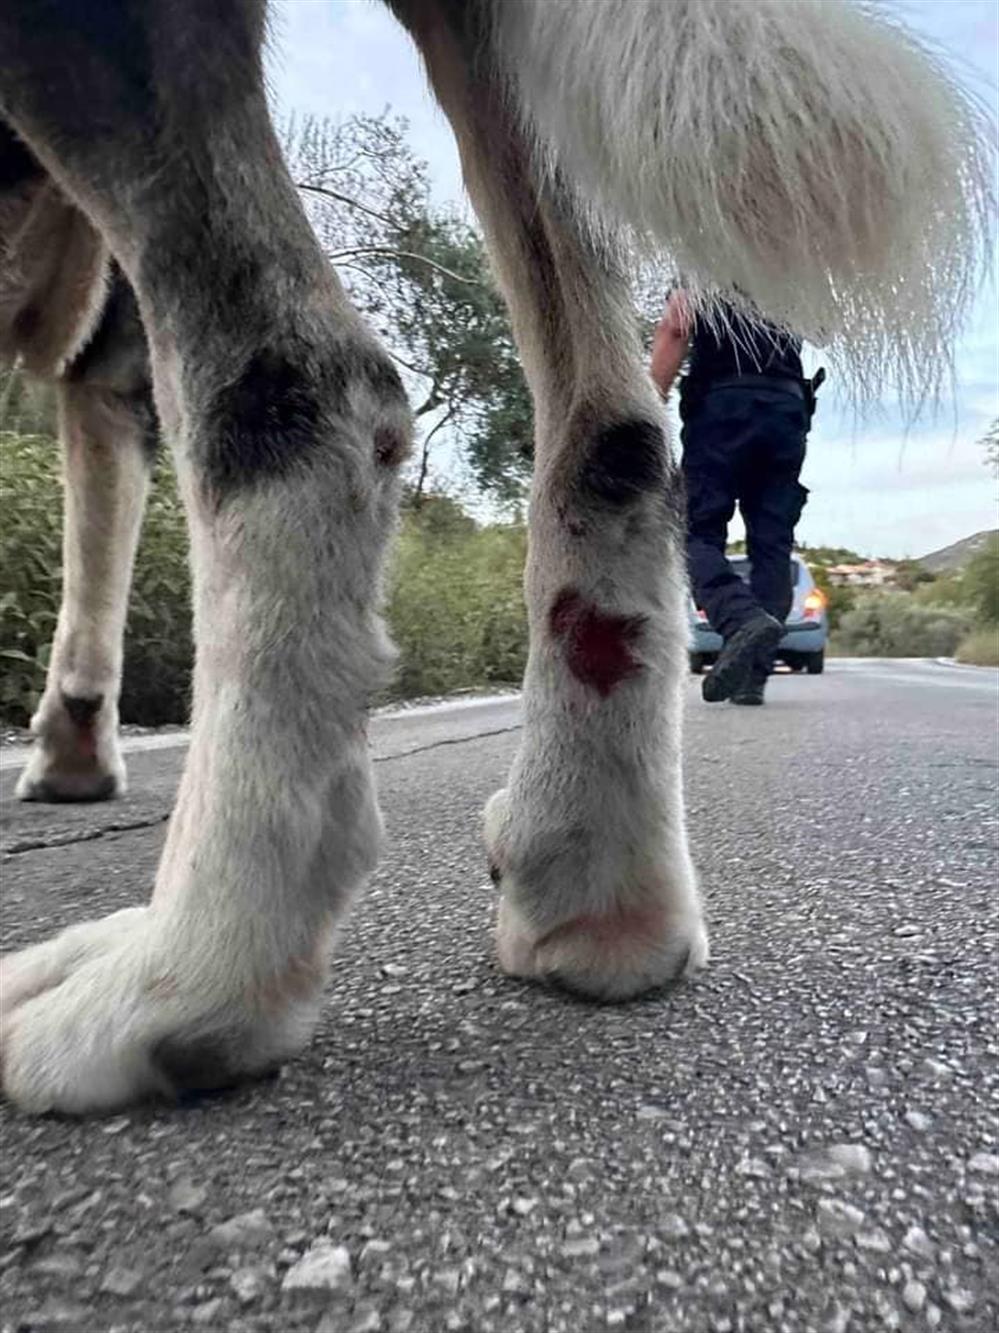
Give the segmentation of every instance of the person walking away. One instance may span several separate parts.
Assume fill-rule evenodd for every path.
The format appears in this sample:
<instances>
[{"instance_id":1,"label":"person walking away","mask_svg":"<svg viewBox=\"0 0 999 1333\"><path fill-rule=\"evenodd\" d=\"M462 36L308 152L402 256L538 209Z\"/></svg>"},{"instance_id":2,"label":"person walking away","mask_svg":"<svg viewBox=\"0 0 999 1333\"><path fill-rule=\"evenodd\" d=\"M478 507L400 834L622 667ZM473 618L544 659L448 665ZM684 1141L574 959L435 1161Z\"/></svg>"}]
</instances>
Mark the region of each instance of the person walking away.
<instances>
[{"instance_id":1,"label":"person walking away","mask_svg":"<svg viewBox=\"0 0 999 1333\"><path fill-rule=\"evenodd\" d=\"M716 325L690 316L685 295L679 287L672 293L654 339L651 372L664 396L689 351L688 368L680 383L682 463L687 493L689 575L695 600L723 639L723 649L701 688L705 701L760 705L793 598L791 555L795 528L808 494L799 481L817 390L826 375L821 369L811 381L802 377L801 340L773 326L749 321L730 306ZM751 579L745 583L726 558L727 532L737 503L744 522Z\"/></svg>"}]
</instances>

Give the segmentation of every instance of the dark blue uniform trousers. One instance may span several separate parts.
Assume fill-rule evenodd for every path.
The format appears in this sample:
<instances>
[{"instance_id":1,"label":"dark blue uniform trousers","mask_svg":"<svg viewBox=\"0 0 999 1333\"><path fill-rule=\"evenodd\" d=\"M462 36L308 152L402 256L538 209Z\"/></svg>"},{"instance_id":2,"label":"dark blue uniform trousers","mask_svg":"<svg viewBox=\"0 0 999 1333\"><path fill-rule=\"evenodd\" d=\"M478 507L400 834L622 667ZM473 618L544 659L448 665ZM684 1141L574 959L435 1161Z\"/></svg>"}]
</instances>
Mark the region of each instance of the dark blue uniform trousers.
<instances>
[{"instance_id":1,"label":"dark blue uniform trousers","mask_svg":"<svg viewBox=\"0 0 999 1333\"><path fill-rule=\"evenodd\" d=\"M683 459L688 511L688 567L694 598L718 633L728 637L762 608L783 623L793 598L790 561L795 527L809 493L797 480L804 460L810 413L805 401L788 390L764 385L757 387L734 386L712 389L681 403ZM752 577L748 586L734 573L725 556L728 525L738 503L744 523Z\"/></svg>"}]
</instances>

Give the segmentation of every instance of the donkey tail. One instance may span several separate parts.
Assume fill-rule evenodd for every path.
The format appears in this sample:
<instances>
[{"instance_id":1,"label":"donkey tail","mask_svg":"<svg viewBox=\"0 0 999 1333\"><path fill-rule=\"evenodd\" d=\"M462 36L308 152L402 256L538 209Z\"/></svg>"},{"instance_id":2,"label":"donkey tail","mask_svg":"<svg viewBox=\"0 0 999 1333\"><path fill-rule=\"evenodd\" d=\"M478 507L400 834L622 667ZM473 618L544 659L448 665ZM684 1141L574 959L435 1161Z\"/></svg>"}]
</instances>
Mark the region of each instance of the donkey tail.
<instances>
[{"instance_id":1,"label":"donkey tail","mask_svg":"<svg viewBox=\"0 0 999 1333\"><path fill-rule=\"evenodd\" d=\"M861 399L893 380L910 403L936 394L983 270L993 209L991 126L978 101L951 76L941 56L861 0L491 0L495 47L543 169L557 177L599 231L612 236L627 228L645 253L666 254L709 314L718 291L737 292L748 306L826 346L848 372Z\"/></svg>"}]
</instances>

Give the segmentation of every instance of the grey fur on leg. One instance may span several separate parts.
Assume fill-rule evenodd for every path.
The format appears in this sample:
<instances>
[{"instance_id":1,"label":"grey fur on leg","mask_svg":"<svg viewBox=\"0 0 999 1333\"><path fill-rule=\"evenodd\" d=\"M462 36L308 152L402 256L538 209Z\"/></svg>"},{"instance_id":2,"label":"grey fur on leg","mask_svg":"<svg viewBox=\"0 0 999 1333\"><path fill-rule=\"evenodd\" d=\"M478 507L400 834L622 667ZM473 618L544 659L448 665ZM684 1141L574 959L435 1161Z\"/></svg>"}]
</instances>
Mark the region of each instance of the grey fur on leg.
<instances>
[{"instance_id":1,"label":"grey fur on leg","mask_svg":"<svg viewBox=\"0 0 999 1333\"><path fill-rule=\"evenodd\" d=\"M262 1072L301 1049L315 1022L335 931L378 854L382 834L363 728L367 701L392 658L378 615L382 559L398 495L398 468L409 438L409 412L391 363L353 312L308 227L270 126L259 66L260 6L236 3L208 6L153 0L139 8L110 3L97 22L80 24L75 6L55 0L77 58L67 79L68 51L38 38L21 5L0 15L5 107L38 158L108 240L136 294L149 344L158 413L177 466L191 529L196 649L192 742L150 907L123 921L90 922L80 945L67 934L4 960L4 1088L25 1109L83 1112ZM81 97L81 70L94 80Z\"/></svg>"}]
</instances>

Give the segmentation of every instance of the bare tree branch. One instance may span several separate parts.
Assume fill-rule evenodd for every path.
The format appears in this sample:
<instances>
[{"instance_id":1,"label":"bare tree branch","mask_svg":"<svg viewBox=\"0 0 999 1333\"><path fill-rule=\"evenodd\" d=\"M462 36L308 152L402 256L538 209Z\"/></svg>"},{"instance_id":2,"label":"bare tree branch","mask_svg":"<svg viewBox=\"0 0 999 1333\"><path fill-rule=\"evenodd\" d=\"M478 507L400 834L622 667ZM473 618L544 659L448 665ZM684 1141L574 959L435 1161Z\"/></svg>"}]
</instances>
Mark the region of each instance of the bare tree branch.
<instances>
[{"instance_id":1,"label":"bare tree branch","mask_svg":"<svg viewBox=\"0 0 999 1333\"><path fill-rule=\"evenodd\" d=\"M408 258L424 264L456 281L473 286L482 285L477 279L465 277L418 253L386 247L370 246L372 247L359 247L336 252L329 252L326 257L334 263L342 259L368 254L379 255L395 258Z\"/></svg>"},{"instance_id":2,"label":"bare tree branch","mask_svg":"<svg viewBox=\"0 0 999 1333\"><path fill-rule=\"evenodd\" d=\"M422 444L420 470L413 496L414 506L419 507L421 502L428 469L429 461L430 444L435 434L452 419L456 411L455 405L451 405L443 416L432 428L424 438Z\"/></svg>"},{"instance_id":3,"label":"bare tree branch","mask_svg":"<svg viewBox=\"0 0 999 1333\"><path fill-rule=\"evenodd\" d=\"M414 415L417 418L430 412L443 405L447 398L440 397L440 384L435 378L431 388L427 397L420 407L415 410Z\"/></svg>"},{"instance_id":4,"label":"bare tree branch","mask_svg":"<svg viewBox=\"0 0 999 1333\"><path fill-rule=\"evenodd\" d=\"M370 271L361 265L352 263L348 261L340 261L337 267L343 269L348 269L357 273L367 280L371 281L371 275Z\"/></svg>"},{"instance_id":5,"label":"bare tree branch","mask_svg":"<svg viewBox=\"0 0 999 1333\"><path fill-rule=\"evenodd\" d=\"M323 170L323 174L328 177L335 178L339 175L353 168L363 157L362 152L357 152L351 157L349 161L336 163L336 164L324 166Z\"/></svg>"},{"instance_id":6,"label":"bare tree branch","mask_svg":"<svg viewBox=\"0 0 999 1333\"><path fill-rule=\"evenodd\" d=\"M298 189L344 204L368 215L382 222L396 230L400 230L399 224L389 217L367 206L348 196L323 186L299 181L295 183Z\"/></svg>"},{"instance_id":7,"label":"bare tree branch","mask_svg":"<svg viewBox=\"0 0 999 1333\"><path fill-rule=\"evenodd\" d=\"M429 379L434 379L434 372L415 365L406 360L391 348L387 348L389 354L395 361L406 369L413 373Z\"/></svg>"}]
</instances>

